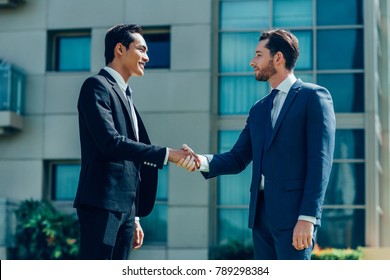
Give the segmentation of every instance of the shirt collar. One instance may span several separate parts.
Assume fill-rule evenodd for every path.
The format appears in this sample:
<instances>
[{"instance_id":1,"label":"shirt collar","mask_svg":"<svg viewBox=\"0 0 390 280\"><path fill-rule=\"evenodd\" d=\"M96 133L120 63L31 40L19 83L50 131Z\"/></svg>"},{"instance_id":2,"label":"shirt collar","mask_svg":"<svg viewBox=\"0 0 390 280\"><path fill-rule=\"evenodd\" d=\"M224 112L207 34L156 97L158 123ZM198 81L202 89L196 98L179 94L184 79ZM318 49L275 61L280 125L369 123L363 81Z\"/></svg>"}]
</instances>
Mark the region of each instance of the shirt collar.
<instances>
[{"instance_id":1,"label":"shirt collar","mask_svg":"<svg viewBox=\"0 0 390 280\"><path fill-rule=\"evenodd\" d=\"M293 85L297 80L297 79L293 73L290 73L285 80L282 81L276 88L280 91L286 93L288 93L291 88Z\"/></svg>"},{"instance_id":2,"label":"shirt collar","mask_svg":"<svg viewBox=\"0 0 390 280\"><path fill-rule=\"evenodd\" d=\"M114 69L110 67L106 66L103 69L105 70L111 75L122 90L125 94L126 90L126 88L129 86L129 89L131 93L132 91L129 85L125 82L122 76Z\"/></svg>"}]
</instances>

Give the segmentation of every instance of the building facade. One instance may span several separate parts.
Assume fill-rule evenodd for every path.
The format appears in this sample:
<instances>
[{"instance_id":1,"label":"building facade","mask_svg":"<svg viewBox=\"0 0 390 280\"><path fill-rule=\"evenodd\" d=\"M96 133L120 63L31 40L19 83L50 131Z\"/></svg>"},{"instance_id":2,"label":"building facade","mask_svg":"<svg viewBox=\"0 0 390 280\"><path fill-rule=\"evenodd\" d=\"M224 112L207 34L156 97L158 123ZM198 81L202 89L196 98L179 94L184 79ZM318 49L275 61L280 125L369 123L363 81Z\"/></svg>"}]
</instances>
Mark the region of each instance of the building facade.
<instances>
[{"instance_id":1,"label":"building facade","mask_svg":"<svg viewBox=\"0 0 390 280\"><path fill-rule=\"evenodd\" d=\"M317 83L328 88L334 100L337 122L335 160L325 202L323 224L318 233L318 244L322 247L355 248L359 246L390 247L390 213L389 74L389 1L385 0L157 0L82 0L23 0L0 0L0 199L2 204L0 216L0 257L5 259L10 237L10 213L6 205L30 198L51 200L62 211L73 213L72 204L77 185L80 159L76 102L82 81L104 67L104 36L108 28L119 23L138 23L144 28L150 59L144 77L130 79L136 105L142 116L153 144L177 148L186 143L198 153L222 152L231 148L245 123L250 107L269 92L268 84L256 82L250 64L261 30L275 28L290 29L300 40L300 52L295 75L305 81ZM242 173L205 181L199 174L191 174L170 164L160 171L156 206L151 215L141 221L146 236L143 248L131 255L136 259L207 259L211 247L236 239L250 245L251 235L247 223L251 166Z\"/></svg>"}]
</instances>

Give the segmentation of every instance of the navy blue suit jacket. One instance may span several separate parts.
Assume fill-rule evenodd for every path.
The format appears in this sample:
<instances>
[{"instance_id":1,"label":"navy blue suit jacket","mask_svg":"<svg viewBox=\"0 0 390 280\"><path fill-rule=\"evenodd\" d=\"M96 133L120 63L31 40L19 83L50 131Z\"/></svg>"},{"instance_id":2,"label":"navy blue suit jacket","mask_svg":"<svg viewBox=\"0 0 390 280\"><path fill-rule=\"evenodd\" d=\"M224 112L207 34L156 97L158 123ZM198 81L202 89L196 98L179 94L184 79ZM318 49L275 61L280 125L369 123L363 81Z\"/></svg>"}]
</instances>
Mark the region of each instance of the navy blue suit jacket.
<instances>
[{"instance_id":1,"label":"navy blue suit jacket","mask_svg":"<svg viewBox=\"0 0 390 280\"><path fill-rule=\"evenodd\" d=\"M136 216L146 216L152 211L156 195L158 168L162 168L166 152L165 148L151 145L144 125L137 111L137 116L139 132L139 141L137 141L133 127L129 103L116 81L107 71L101 70L98 75L88 78L84 83L81 89L78 102L80 142L81 146L81 170L78 188L74 204L76 208L83 205L119 212L130 212L134 203L136 203Z\"/></svg>"},{"instance_id":2,"label":"navy blue suit jacket","mask_svg":"<svg viewBox=\"0 0 390 280\"><path fill-rule=\"evenodd\" d=\"M251 109L246 124L233 148L228 152L215 155L206 155L209 160L209 173L202 173L206 179L225 174L235 174L241 172L253 160L253 166L249 212L249 227L253 228L255 221L259 188L261 181L261 173L266 177L264 190L266 213L269 220L277 229L286 229L294 227L300 215L315 216L318 224L320 224L323 202L330 175L333 158L335 135L335 117L331 95L326 89L315 84L303 83L299 78L289 91L275 125L270 143L264 149L266 123L269 117L269 110L270 94L258 101Z\"/></svg>"}]
</instances>

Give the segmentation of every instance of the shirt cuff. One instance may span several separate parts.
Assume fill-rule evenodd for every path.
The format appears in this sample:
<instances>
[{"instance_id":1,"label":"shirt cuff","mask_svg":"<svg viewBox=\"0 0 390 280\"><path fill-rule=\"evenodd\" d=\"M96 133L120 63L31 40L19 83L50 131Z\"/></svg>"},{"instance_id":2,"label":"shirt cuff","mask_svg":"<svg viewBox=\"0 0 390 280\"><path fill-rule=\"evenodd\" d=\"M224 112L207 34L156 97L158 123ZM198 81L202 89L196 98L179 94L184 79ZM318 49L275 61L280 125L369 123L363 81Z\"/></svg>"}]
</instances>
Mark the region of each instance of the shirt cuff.
<instances>
[{"instance_id":1,"label":"shirt cuff","mask_svg":"<svg viewBox=\"0 0 390 280\"><path fill-rule=\"evenodd\" d=\"M167 165L169 157L169 150L170 149L166 148L166 153L164 161L164 165Z\"/></svg>"},{"instance_id":2,"label":"shirt cuff","mask_svg":"<svg viewBox=\"0 0 390 280\"><path fill-rule=\"evenodd\" d=\"M315 226L316 222L316 217L310 216L300 215L298 218L298 220L302 220L310 222L314 224Z\"/></svg>"},{"instance_id":3,"label":"shirt cuff","mask_svg":"<svg viewBox=\"0 0 390 280\"><path fill-rule=\"evenodd\" d=\"M135 221L139 221L140 219L140 218L136 216L135 219Z\"/></svg>"},{"instance_id":4,"label":"shirt cuff","mask_svg":"<svg viewBox=\"0 0 390 280\"><path fill-rule=\"evenodd\" d=\"M202 155L198 155L200 162L200 169L199 167L198 171L205 172L209 172L209 162L206 156Z\"/></svg>"}]
</instances>

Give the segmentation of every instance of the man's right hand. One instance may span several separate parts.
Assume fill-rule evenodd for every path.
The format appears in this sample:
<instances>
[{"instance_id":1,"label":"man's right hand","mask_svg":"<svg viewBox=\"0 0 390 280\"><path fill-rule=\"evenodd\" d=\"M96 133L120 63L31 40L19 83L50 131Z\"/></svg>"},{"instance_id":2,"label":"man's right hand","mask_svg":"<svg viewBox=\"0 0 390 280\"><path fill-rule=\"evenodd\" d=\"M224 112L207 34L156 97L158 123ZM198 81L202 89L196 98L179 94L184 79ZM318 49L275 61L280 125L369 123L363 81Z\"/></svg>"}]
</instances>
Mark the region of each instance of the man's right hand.
<instances>
[{"instance_id":1,"label":"man's right hand","mask_svg":"<svg viewBox=\"0 0 390 280\"><path fill-rule=\"evenodd\" d=\"M170 149L169 147L169 156L168 160L171 162L175 163L176 165L181 166L186 169L190 171L190 169L194 169L191 171L195 171L195 170L200 167L200 163L198 155L194 153L192 149L190 148L185 144L183 144L181 149ZM191 165L194 168L190 168ZM186 167L183 166L184 163Z\"/></svg>"}]
</instances>

